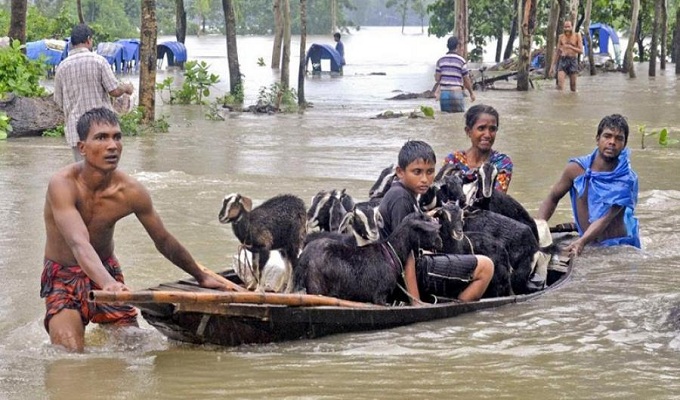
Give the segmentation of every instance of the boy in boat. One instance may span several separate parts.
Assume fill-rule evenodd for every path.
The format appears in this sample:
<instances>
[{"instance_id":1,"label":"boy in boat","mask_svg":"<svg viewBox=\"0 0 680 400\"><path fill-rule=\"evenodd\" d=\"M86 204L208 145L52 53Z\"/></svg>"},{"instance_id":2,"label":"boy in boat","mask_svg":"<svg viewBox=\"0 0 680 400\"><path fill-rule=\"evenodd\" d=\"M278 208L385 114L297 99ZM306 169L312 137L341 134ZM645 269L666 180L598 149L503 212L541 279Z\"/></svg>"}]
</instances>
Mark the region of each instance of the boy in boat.
<instances>
[{"instance_id":1,"label":"boy in boat","mask_svg":"<svg viewBox=\"0 0 680 400\"><path fill-rule=\"evenodd\" d=\"M398 156L398 164L396 168L397 181L393 182L380 204L379 209L384 224L380 231L381 239L385 240L408 214L415 212L421 212L418 205L417 196L426 193L433 182L435 174L436 158L434 151L428 144L422 141L409 140L403 145ZM451 272L457 277L469 283L458 295L458 300L467 302L477 300L482 297L493 276L493 262L488 257L471 255L459 255L452 260ZM411 253L404 267L404 273L403 277L406 289L413 305L419 304L420 300L417 277L415 256Z\"/></svg>"},{"instance_id":2,"label":"boy in boat","mask_svg":"<svg viewBox=\"0 0 680 400\"><path fill-rule=\"evenodd\" d=\"M585 245L592 243L608 246L627 244L640 248L639 229L637 218L633 215L638 195L638 177L630 165L630 150L626 148L629 131L628 124L624 117L617 113L603 118L599 124L596 136L597 148L589 155L570 159L560 178L539 208L537 218L547 221L553 214L560 199L569 191L575 222L580 238L567 248L570 252L576 255L581 253Z\"/></svg>"},{"instance_id":3,"label":"boy in boat","mask_svg":"<svg viewBox=\"0 0 680 400\"><path fill-rule=\"evenodd\" d=\"M45 327L53 344L62 346L71 351L83 352L85 327L90 321L117 326L137 326L136 310L130 306L90 303L86 297L93 288L108 291L129 291L114 253L113 236L116 222L133 213L144 227L160 252L169 260L196 278L201 287L226 289L228 285L225 279L199 266L185 248L167 231L153 206L149 193L138 181L117 169L122 149L121 132L117 115L107 108L93 108L78 119L77 130L79 136L78 149L84 160L67 166L53 175L49 181L44 209L46 236L44 267L41 279L41 297L45 298L46 310Z\"/></svg>"}]
</instances>

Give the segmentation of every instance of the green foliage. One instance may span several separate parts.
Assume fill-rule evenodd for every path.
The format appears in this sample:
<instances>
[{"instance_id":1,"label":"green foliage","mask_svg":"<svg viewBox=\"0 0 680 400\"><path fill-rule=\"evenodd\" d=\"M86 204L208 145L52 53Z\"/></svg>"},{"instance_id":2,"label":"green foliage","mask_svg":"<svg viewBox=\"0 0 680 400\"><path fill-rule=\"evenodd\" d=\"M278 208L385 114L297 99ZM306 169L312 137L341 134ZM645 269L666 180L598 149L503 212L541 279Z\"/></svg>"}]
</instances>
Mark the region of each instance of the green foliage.
<instances>
[{"instance_id":1,"label":"green foliage","mask_svg":"<svg viewBox=\"0 0 680 400\"><path fill-rule=\"evenodd\" d=\"M669 132L667 128L663 128L659 131L646 132L646 127L647 126L643 125L638 126L638 130L641 135L641 148L645 150L645 138L649 136L654 136L658 134L659 138L658 142L661 147L666 147L680 143L680 140L676 139L669 138Z\"/></svg>"},{"instance_id":2,"label":"green foliage","mask_svg":"<svg viewBox=\"0 0 680 400\"><path fill-rule=\"evenodd\" d=\"M261 66L266 66L266 64L263 57L259 57L257 61L257 65L263 67Z\"/></svg>"},{"instance_id":3,"label":"green foliage","mask_svg":"<svg viewBox=\"0 0 680 400\"><path fill-rule=\"evenodd\" d=\"M258 94L258 104L269 104L275 107L278 105L278 110L285 113L292 113L298 111L297 94L294 88L285 88L278 82L273 84L268 88L265 86L261 87Z\"/></svg>"},{"instance_id":4,"label":"green foliage","mask_svg":"<svg viewBox=\"0 0 680 400\"><path fill-rule=\"evenodd\" d=\"M35 97L44 95L46 91L40 84L40 79L45 76L47 68L44 63L37 61L31 61L21 51L22 46L18 40L14 40L10 46L0 49L0 95L11 92L17 95L28 97Z\"/></svg>"},{"instance_id":5,"label":"green foliage","mask_svg":"<svg viewBox=\"0 0 680 400\"><path fill-rule=\"evenodd\" d=\"M435 111L433 107L429 106L420 106L420 110L426 117L430 118L434 118Z\"/></svg>"},{"instance_id":6,"label":"green foliage","mask_svg":"<svg viewBox=\"0 0 680 400\"><path fill-rule=\"evenodd\" d=\"M170 94L169 104L205 104L203 98L210 96L210 88L220 81L220 76L208 72L209 65L205 62L189 61L185 63L184 80L180 89L173 88L174 79L171 77L166 78L163 82L156 84L156 89L160 91L168 90Z\"/></svg>"},{"instance_id":7,"label":"green foliage","mask_svg":"<svg viewBox=\"0 0 680 400\"><path fill-rule=\"evenodd\" d=\"M144 125L142 122L143 114L143 107L139 107L127 113L120 116L120 123L121 131L124 136L137 136L149 133L163 133L167 132L169 128L169 124L167 121L167 116L162 116L148 125Z\"/></svg>"},{"instance_id":8,"label":"green foliage","mask_svg":"<svg viewBox=\"0 0 680 400\"><path fill-rule=\"evenodd\" d=\"M11 125L10 121L10 117L4 112L0 112L0 140L5 140L8 136L9 133L12 132L13 128Z\"/></svg>"},{"instance_id":9,"label":"green foliage","mask_svg":"<svg viewBox=\"0 0 680 400\"><path fill-rule=\"evenodd\" d=\"M42 136L45 137L63 137L65 134L65 125L61 124L52 129L47 130L43 131Z\"/></svg>"}]
</instances>

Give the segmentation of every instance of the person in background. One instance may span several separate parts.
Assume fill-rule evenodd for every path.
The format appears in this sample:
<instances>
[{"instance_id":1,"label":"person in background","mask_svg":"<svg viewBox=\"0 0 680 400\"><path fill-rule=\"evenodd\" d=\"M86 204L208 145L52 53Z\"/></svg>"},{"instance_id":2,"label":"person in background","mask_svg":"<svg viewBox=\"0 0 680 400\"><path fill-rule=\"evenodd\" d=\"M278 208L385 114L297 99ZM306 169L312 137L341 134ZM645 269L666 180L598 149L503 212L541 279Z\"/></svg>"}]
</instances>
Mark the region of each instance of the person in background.
<instances>
[{"instance_id":1,"label":"person in background","mask_svg":"<svg viewBox=\"0 0 680 400\"><path fill-rule=\"evenodd\" d=\"M556 52L551 66L550 75L554 76L556 65L557 67L557 89L563 90L566 76L569 76L570 84L570 90L575 93L576 89L577 78L579 71L578 56L583 53L583 41L580 33L574 33L572 27L572 21L566 20L563 26L563 34L559 35L556 48Z\"/></svg>"},{"instance_id":2,"label":"person in background","mask_svg":"<svg viewBox=\"0 0 680 400\"><path fill-rule=\"evenodd\" d=\"M577 255L581 253L586 244L597 243L604 246L629 245L640 248L639 227L634 211L638 197L638 178L630 164L630 150L626 147L629 134L629 127L624 117L618 114L603 117L597 129L595 150L589 155L570 159L561 176L539 208L537 219L549 221L561 198L569 191L575 223L580 238L572 243L568 248L571 253Z\"/></svg>"},{"instance_id":3,"label":"person in background","mask_svg":"<svg viewBox=\"0 0 680 400\"><path fill-rule=\"evenodd\" d=\"M468 176L474 174L483 163L488 162L496 166L498 173L495 185L495 189L507 192L512 177L513 163L510 157L493 149L494 144L499 125L499 114L492 106L480 104L472 107L465 113L465 131L471 142L470 148L466 150L456 150L445 157L444 164L450 163L455 165Z\"/></svg>"},{"instance_id":4,"label":"person in background","mask_svg":"<svg viewBox=\"0 0 680 400\"><path fill-rule=\"evenodd\" d=\"M335 32L337 33L334 33L334 41L336 42L335 49L339 54L341 57L341 62L340 66L342 71L342 68L345 64L344 45L342 41L341 40L341 35L339 32Z\"/></svg>"},{"instance_id":5,"label":"person in background","mask_svg":"<svg viewBox=\"0 0 680 400\"><path fill-rule=\"evenodd\" d=\"M134 87L131 83L119 83L110 66L104 57L92 52L93 42L93 32L90 27L85 24L79 24L72 29L70 46L70 50L66 59L60 63L56 70L54 82L54 100L63 109L65 120L65 135L67 143L72 149L75 162L83 159L77 146L79 140L76 125L80 117L87 111L93 108L102 107L113 109L110 96L115 97L133 93Z\"/></svg>"},{"instance_id":6,"label":"person in background","mask_svg":"<svg viewBox=\"0 0 680 400\"><path fill-rule=\"evenodd\" d=\"M446 112L465 112L464 89L468 90L471 102L475 102L475 95L473 91L472 83L465 59L457 53L459 45L457 37L450 37L447 43L448 53L439 59L436 64L435 80L436 91L440 93L439 98L441 111Z\"/></svg>"},{"instance_id":7,"label":"person in background","mask_svg":"<svg viewBox=\"0 0 680 400\"><path fill-rule=\"evenodd\" d=\"M133 213L144 227L160 252L170 261L194 277L201 287L217 289L233 289L226 279L198 265L190 254L165 227L153 205L149 192L135 179L117 169L122 150L121 133L117 114L102 106L85 112L78 121L77 128L79 136L78 149L85 160L66 166L52 176L48 185L44 209L46 239L40 296L45 299L46 312L44 323L52 344L61 346L70 351L83 352L85 326L90 322L114 326L137 326L137 311L129 305L92 303L88 299L88 291L95 289L110 291L127 291L122 272L114 253L114 234L116 222Z\"/></svg>"},{"instance_id":8,"label":"person in background","mask_svg":"<svg viewBox=\"0 0 680 400\"><path fill-rule=\"evenodd\" d=\"M398 164L396 170L398 180L393 183L379 205L379 211L383 220L383 226L380 231L381 240L386 240L408 214L421 211L415 196L425 194L433 183L435 173L436 157L430 145L422 141L410 140L403 145L398 156ZM457 275L461 281L469 282L465 288L458 294L458 300L467 302L477 300L482 297L493 276L494 266L492 260L485 256L467 255L456 255L450 266L453 275ZM417 304L421 299L418 286L415 255L410 254L405 264L403 276L406 289L411 299L412 304Z\"/></svg>"}]
</instances>

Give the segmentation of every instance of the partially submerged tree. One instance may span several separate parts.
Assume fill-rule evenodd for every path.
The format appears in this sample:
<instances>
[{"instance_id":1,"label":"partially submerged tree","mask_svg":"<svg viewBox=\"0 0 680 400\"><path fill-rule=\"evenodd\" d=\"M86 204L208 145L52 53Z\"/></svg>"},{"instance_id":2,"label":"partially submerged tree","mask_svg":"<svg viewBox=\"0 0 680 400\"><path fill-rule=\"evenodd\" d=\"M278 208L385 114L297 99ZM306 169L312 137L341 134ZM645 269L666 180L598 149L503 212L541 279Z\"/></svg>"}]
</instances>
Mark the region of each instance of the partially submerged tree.
<instances>
[{"instance_id":1,"label":"partially submerged tree","mask_svg":"<svg viewBox=\"0 0 680 400\"><path fill-rule=\"evenodd\" d=\"M291 28L290 5L290 0L281 0L283 20L283 51L280 81L282 90L285 91L290 87L289 83L290 77L290 62L291 40ZM279 104L277 104L277 109L279 108Z\"/></svg>"},{"instance_id":2,"label":"partially submerged tree","mask_svg":"<svg viewBox=\"0 0 680 400\"><path fill-rule=\"evenodd\" d=\"M409 8L409 4L411 0L387 0L385 4L386 8L390 8L394 7L396 11L397 11L401 18L401 33L404 34L404 29Z\"/></svg>"},{"instance_id":3,"label":"partially submerged tree","mask_svg":"<svg viewBox=\"0 0 680 400\"><path fill-rule=\"evenodd\" d=\"M283 21L281 5L281 0L273 0L274 28L274 42L272 51L271 68L274 69L279 69L281 60L282 52L283 28Z\"/></svg>"},{"instance_id":4,"label":"partially submerged tree","mask_svg":"<svg viewBox=\"0 0 680 400\"><path fill-rule=\"evenodd\" d=\"M175 23L176 25L175 34L177 41L181 43L185 43L186 36L187 22L187 18L186 11L184 7L184 0L175 0Z\"/></svg>"},{"instance_id":5,"label":"partially submerged tree","mask_svg":"<svg viewBox=\"0 0 680 400\"><path fill-rule=\"evenodd\" d=\"M156 0L142 0L141 5L140 59L139 98L139 106L142 107L142 122L146 124L150 124L155 121L155 90L157 63L157 35L156 4Z\"/></svg>"},{"instance_id":6,"label":"partially submerged tree","mask_svg":"<svg viewBox=\"0 0 680 400\"><path fill-rule=\"evenodd\" d=\"M584 27L584 36L586 40L588 51L587 57L589 62L589 71L591 76L596 75L596 70L594 62L594 57L593 42L590 33L590 25L592 5L592 0L588 0L585 8Z\"/></svg>"},{"instance_id":7,"label":"partially submerged tree","mask_svg":"<svg viewBox=\"0 0 680 400\"><path fill-rule=\"evenodd\" d=\"M636 78L636 74L635 67L633 61L633 49L635 42L639 14L640 6L640 0L632 0L633 5L631 13L631 17L630 32L629 41L626 49L624 63L624 68L628 71L630 78Z\"/></svg>"},{"instance_id":8,"label":"partially submerged tree","mask_svg":"<svg viewBox=\"0 0 680 400\"><path fill-rule=\"evenodd\" d=\"M227 54L230 85L230 92L239 103L243 103L243 89L240 70L238 55L236 35L236 25L233 4L233 0L222 0L222 4L224 15L226 38Z\"/></svg>"},{"instance_id":9,"label":"partially submerged tree","mask_svg":"<svg viewBox=\"0 0 680 400\"><path fill-rule=\"evenodd\" d=\"M517 14L522 16L520 43L520 48L517 72L517 90L521 91L525 91L529 90L530 81L529 80L529 72L531 51L532 37L536 27L536 14L537 0L521 0L520 3L522 7Z\"/></svg>"},{"instance_id":10,"label":"partially submerged tree","mask_svg":"<svg viewBox=\"0 0 680 400\"><path fill-rule=\"evenodd\" d=\"M298 75L298 104L301 110L306 106L304 86L305 88L306 66L307 66L306 59L306 43L307 29L306 0L300 0L300 59Z\"/></svg>"}]
</instances>

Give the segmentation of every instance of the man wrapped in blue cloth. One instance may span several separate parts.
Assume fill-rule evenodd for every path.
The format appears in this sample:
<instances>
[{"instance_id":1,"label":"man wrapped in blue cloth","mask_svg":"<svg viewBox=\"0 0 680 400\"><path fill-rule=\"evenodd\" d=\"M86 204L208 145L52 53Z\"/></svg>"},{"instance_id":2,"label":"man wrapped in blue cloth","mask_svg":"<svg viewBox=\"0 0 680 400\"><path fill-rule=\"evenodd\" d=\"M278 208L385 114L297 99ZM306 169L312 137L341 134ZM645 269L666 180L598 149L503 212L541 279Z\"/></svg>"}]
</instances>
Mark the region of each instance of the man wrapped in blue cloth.
<instances>
[{"instance_id":1,"label":"man wrapped in blue cloth","mask_svg":"<svg viewBox=\"0 0 680 400\"><path fill-rule=\"evenodd\" d=\"M575 222L580 238L571 244L567 250L576 255L580 254L586 244L593 243L605 246L622 245L630 245L640 248L639 227L634 212L638 196L638 177L630 165L630 150L626 148L629 132L628 124L624 117L617 113L603 118L599 124L596 137L597 148L589 155L570 159L562 175L539 208L537 219L548 220L553 214L561 198L568 192L570 193Z\"/></svg>"}]
</instances>

